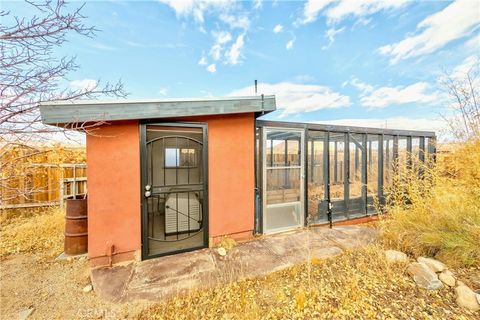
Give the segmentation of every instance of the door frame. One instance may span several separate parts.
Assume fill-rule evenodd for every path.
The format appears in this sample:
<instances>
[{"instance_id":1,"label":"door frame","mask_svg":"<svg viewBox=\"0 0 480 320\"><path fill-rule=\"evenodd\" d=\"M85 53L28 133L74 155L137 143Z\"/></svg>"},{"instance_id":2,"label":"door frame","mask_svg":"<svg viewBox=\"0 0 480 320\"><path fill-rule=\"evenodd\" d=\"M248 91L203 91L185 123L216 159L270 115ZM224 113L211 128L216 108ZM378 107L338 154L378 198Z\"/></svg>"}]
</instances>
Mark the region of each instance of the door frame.
<instances>
[{"instance_id":1,"label":"door frame","mask_svg":"<svg viewBox=\"0 0 480 320\"><path fill-rule=\"evenodd\" d=\"M305 202L305 183L306 179L305 174L306 170L305 163L305 129L301 128L289 128L283 127L263 126L262 135L262 156L262 192L263 196L262 203L262 234L273 234L301 228L305 226L305 211L306 207ZM266 227L267 213L268 208L267 201L267 179L266 142L267 132L273 130L291 132L297 132L301 134L301 139L299 143L300 153L300 200L298 201L300 204L300 223L295 226L280 228L268 231ZM297 202L288 202L292 204ZM272 206L278 205L277 203Z\"/></svg>"},{"instance_id":2,"label":"door frame","mask_svg":"<svg viewBox=\"0 0 480 320\"><path fill-rule=\"evenodd\" d=\"M208 124L203 122L175 122L173 121L163 122L156 120L144 120L139 122L140 138L140 176L141 218L141 259L144 260L163 256L192 251L208 247L209 241L209 216L208 212L209 204L208 181ZM151 125L161 127L173 127L196 128L201 128L203 145L202 149L203 185L203 189L204 197L202 205L202 212L204 224L203 229L203 245L184 249L170 251L162 253L149 255L148 250L148 214L147 199L144 194L145 190L145 186L148 180L148 173L146 139L147 125Z\"/></svg>"}]
</instances>

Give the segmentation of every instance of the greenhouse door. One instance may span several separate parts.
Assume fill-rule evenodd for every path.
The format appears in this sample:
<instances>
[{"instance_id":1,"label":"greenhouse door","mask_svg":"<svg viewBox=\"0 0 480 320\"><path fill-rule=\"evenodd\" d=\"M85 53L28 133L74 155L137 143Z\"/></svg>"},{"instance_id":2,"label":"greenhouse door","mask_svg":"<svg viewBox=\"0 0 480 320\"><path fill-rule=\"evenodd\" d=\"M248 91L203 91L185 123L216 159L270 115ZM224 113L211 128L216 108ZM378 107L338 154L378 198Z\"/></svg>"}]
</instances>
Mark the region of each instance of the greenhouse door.
<instances>
[{"instance_id":1,"label":"greenhouse door","mask_svg":"<svg viewBox=\"0 0 480 320\"><path fill-rule=\"evenodd\" d=\"M263 218L263 227L264 233L270 233L288 230L304 226L304 211L303 207L304 191L304 161L303 157L304 139L304 130L277 128L265 128L263 140L263 195L264 193L263 204L264 211Z\"/></svg>"},{"instance_id":2,"label":"greenhouse door","mask_svg":"<svg viewBox=\"0 0 480 320\"><path fill-rule=\"evenodd\" d=\"M142 210L142 255L143 259L206 247L208 243L208 227L207 164L206 125L185 123L143 124L141 128Z\"/></svg>"}]
</instances>

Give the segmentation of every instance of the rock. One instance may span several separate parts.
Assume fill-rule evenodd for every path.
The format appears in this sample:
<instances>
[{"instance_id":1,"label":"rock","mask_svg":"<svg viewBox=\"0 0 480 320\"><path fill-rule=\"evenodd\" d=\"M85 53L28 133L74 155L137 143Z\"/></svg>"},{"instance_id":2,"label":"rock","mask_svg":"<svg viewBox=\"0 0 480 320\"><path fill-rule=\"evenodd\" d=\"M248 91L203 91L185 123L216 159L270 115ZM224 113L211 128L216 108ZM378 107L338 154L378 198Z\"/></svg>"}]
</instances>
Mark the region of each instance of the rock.
<instances>
[{"instance_id":1,"label":"rock","mask_svg":"<svg viewBox=\"0 0 480 320\"><path fill-rule=\"evenodd\" d=\"M476 298L479 305L480 303L480 293L476 293Z\"/></svg>"},{"instance_id":2,"label":"rock","mask_svg":"<svg viewBox=\"0 0 480 320\"><path fill-rule=\"evenodd\" d=\"M32 314L35 309L34 308L31 308L23 310L18 313L18 319L21 320L25 320Z\"/></svg>"},{"instance_id":3,"label":"rock","mask_svg":"<svg viewBox=\"0 0 480 320\"><path fill-rule=\"evenodd\" d=\"M386 260L391 263L399 263L408 262L408 258L406 254L402 252L394 250L386 250L385 253Z\"/></svg>"},{"instance_id":4,"label":"rock","mask_svg":"<svg viewBox=\"0 0 480 320\"><path fill-rule=\"evenodd\" d=\"M453 273L448 270L445 270L438 274L438 277L440 280L441 281L448 286L453 287L455 286L456 282L456 280L454 276L453 277Z\"/></svg>"},{"instance_id":5,"label":"rock","mask_svg":"<svg viewBox=\"0 0 480 320\"><path fill-rule=\"evenodd\" d=\"M430 258L420 257L416 260L420 263L423 263L427 265L432 271L437 273L440 272L441 272L447 269L447 266L441 262L437 260Z\"/></svg>"},{"instance_id":6,"label":"rock","mask_svg":"<svg viewBox=\"0 0 480 320\"><path fill-rule=\"evenodd\" d=\"M83 292L88 293L92 291L93 290L93 286L90 284L88 285L83 288Z\"/></svg>"},{"instance_id":7,"label":"rock","mask_svg":"<svg viewBox=\"0 0 480 320\"><path fill-rule=\"evenodd\" d=\"M478 300L477 294L472 290L468 287L463 285L462 286L458 286L455 290L456 294L456 303L461 307L468 309L472 311L479 311L480 309L480 304Z\"/></svg>"},{"instance_id":8,"label":"rock","mask_svg":"<svg viewBox=\"0 0 480 320\"><path fill-rule=\"evenodd\" d=\"M430 269L425 263L414 262L409 264L407 271L413 278L413 279L418 286L425 289L432 290L441 289L443 286L442 282L438 278L437 274Z\"/></svg>"},{"instance_id":9,"label":"rock","mask_svg":"<svg viewBox=\"0 0 480 320\"><path fill-rule=\"evenodd\" d=\"M217 249L217 253L221 256L225 256L226 254L226 249L222 247L220 247Z\"/></svg>"}]
</instances>

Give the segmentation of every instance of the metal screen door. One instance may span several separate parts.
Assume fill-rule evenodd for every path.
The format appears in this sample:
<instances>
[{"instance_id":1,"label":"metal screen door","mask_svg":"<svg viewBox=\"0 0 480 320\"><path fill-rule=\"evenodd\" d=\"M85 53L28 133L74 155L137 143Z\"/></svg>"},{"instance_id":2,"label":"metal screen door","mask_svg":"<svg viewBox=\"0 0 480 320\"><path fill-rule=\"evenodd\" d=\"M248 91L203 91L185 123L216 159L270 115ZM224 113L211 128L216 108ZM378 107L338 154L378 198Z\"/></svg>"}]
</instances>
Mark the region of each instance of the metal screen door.
<instances>
[{"instance_id":1,"label":"metal screen door","mask_svg":"<svg viewBox=\"0 0 480 320\"><path fill-rule=\"evenodd\" d=\"M206 125L200 124L172 123L170 124L145 124L141 126L142 150L142 249L143 258L148 258L206 247L208 243L207 202L207 164Z\"/></svg>"},{"instance_id":2,"label":"metal screen door","mask_svg":"<svg viewBox=\"0 0 480 320\"><path fill-rule=\"evenodd\" d=\"M304 161L303 157L304 139L304 131L300 130L279 128L266 128L264 132L263 143L263 167L264 183L263 188L264 200L263 229L265 233L277 232L291 229L303 226L304 222Z\"/></svg>"}]
</instances>

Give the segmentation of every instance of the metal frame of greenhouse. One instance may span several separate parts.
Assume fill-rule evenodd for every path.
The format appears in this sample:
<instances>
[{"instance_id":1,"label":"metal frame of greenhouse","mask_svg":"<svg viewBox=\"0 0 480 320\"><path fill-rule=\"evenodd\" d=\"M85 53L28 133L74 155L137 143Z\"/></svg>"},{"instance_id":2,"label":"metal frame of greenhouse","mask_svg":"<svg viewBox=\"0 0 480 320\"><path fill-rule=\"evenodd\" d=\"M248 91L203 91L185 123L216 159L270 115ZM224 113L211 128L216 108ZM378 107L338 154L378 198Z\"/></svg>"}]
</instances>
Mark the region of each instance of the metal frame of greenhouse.
<instances>
[{"instance_id":1,"label":"metal frame of greenhouse","mask_svg":"<svg viewBox=\"0 0 480 320\"><path fill-rule=\"evenodd\" d=\"M256 188L255 233L273 233L314 224L325 224L371 216L377 214L375 202L381 205L385 202L385 186L390 182L395 170L402 167L411 168L414 157L423 162L428 158L435 160L435 151L436 137L434 132L385 129L305 123L257 120L255 139L255 172Z\"/></svg>"}]
</instances>

